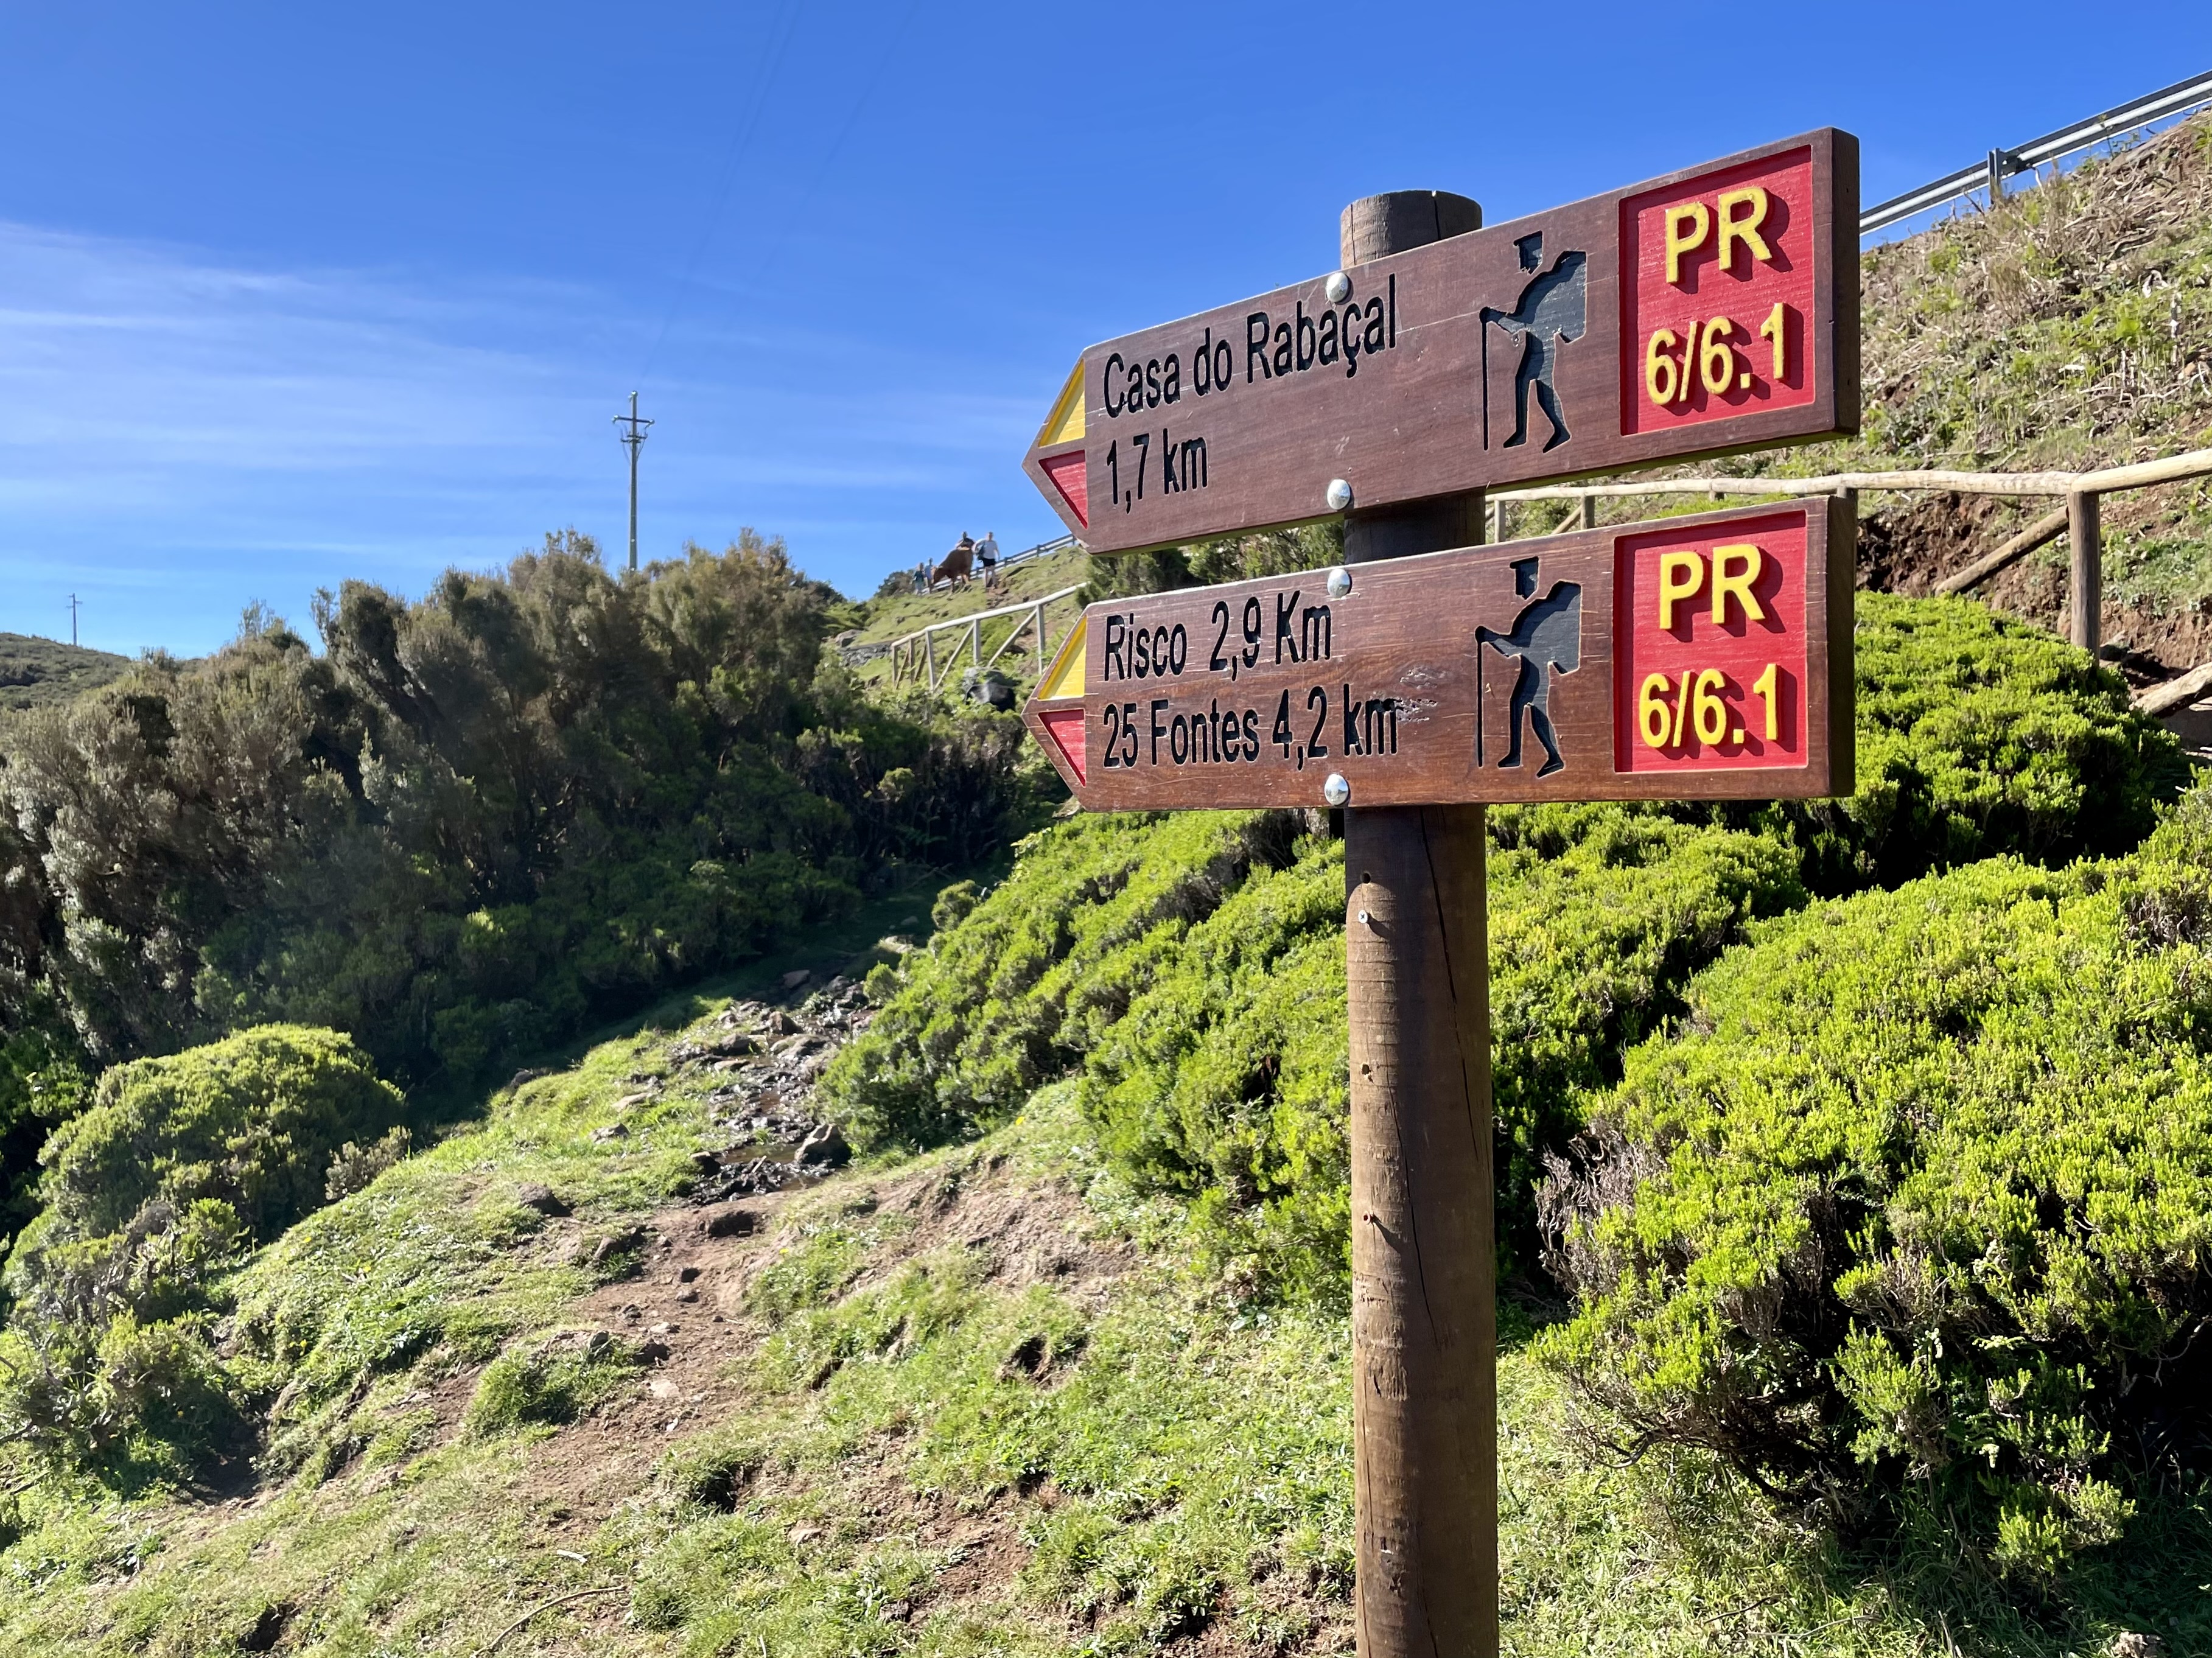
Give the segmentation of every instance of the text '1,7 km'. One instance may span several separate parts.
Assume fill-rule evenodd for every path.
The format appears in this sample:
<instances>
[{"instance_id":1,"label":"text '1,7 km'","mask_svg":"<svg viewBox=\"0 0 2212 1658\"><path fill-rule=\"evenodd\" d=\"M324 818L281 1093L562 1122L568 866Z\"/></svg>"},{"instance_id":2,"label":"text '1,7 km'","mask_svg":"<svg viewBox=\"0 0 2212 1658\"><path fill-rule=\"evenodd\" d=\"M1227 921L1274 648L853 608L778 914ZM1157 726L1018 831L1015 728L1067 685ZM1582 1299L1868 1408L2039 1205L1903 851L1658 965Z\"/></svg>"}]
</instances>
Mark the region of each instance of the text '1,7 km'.
<instances>
[{"instance_id":1,"label":"text '1,7 km'","mask_svg":"<svg viewBox=\"0 0 2212 1658\"><path fill-rule=\"evenodd\" d=\"M1826 500L1810 500L1101 603L1088 608L1029 704L1025 719L1085 809L1429 804L1503 800L1808 797L1850 792L1851 527Z\"/></svg>"},{"instance_id":2,"label":"text '1,7 km'","mask_svg":"<svg viewBox=\"0 0 2212 1658\"><path fill-rule=\"evenodd\" d=\"M1025 471L1067 526L1094 554L1129 551L1498 485L1568 478L1653 462L1816 440L1857 428L1856 146L1849 134L1824 129L1601 197L1438 241L1089 348L1070 376L1024 459Z\"/></svg>"}]
</instances>

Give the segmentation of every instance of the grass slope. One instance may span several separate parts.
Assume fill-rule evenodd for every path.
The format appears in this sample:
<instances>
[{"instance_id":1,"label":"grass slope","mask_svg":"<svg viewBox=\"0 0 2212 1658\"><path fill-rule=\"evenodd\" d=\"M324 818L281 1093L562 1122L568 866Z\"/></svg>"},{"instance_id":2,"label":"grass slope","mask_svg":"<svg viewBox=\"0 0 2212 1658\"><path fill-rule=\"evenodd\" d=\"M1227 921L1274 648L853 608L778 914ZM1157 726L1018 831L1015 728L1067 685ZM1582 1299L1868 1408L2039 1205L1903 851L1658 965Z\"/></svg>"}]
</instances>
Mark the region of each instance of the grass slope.
<instances>
[{"instance_id":1,"label":"grass slope","mask_svg":"<svg viewBox=\"0 0 2212 1658\"><path fill-rule=\"evenodd\" d=\"M62 702L119 677L131 665L129 658L35 636L0 632L0 708L20 709Z\"/></svg>"},{"instance_id":2,"label":"grass slope","mask_svg":"<svg viewBox=\"0 0 2212 1658\"><path fill-rule=\"evenodd\" d=\"M1079 550L1072 550L1014 566L1005 572L998 591L987 594L980 579L963 587L940 586L926 595L902 591L872 598L858 607L862 619L857 627L838 636L838 646L865 682L889 683L891 668L885 649L891 642L930 624L957 620L981 611L1031 600L1087 580L1091 574L1089 556ZM1048 606L1047 651L1055 647L1079 611L1078 598L1072 597ZM1026 679L1035 671L1031 641L1026 637L998 664L1017 679ZM982 625L982 655L987 661L1024 619L1017 616ZM940 663L966 643L960 635L946 635L936 641Z\"/></svg>"},{"instance_id":3,"label":"grass slope","mask_svg":"<svg viewBox=\"0 0 2212 1658\"><path fill-rule=\"evenodd\" d=\"M674 1030L647 1028L496 1101L493 1116L298 1226L244 1272L234 1327L283 1360L268 1469L248 1490L129 1501L15 1479L0 1570L0 1652L30 1654L482 1654L506 1631L507 1649L560 1654L1334 1653L1348 1650L1352 1552L1346 1325L1339 1315L1241 1305L1177 1261L1176 1212L1137 1199L1094 1159L1066 1084L1042 1090L1018 1121L973 1145L856 1170L805 1193L757 1201L758 1234L710 1239L671 1197L705 1135L704 1086L670 1070ZM2102 1649L2119 1630L2152 1630L2184 1653L2212 1648L2212 1503L2179 1495L2147 1517L2137 1546L2076 1576L2032 1619L1994 1597L1935 1540L1907 1558L1856 1559L1776 1523L1741 1485L1697 1457L1620 1461L1603 1453L1510 1326L1501 1361L1505 1650L1516 1654L2052 1655ZM524 1181L550 1184L574 1211L550 1220L514 1201Z\"/></svg>"}]
</instances>

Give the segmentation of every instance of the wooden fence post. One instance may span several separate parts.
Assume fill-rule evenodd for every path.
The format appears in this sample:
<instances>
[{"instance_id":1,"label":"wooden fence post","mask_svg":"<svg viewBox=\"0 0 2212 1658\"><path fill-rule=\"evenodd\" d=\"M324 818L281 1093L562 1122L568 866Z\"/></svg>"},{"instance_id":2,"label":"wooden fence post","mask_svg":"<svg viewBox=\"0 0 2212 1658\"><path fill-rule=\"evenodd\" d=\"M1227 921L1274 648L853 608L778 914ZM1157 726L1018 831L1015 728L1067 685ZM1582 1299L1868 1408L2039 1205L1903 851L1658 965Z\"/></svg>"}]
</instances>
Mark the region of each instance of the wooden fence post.
<instances>
[{"instance_id":1,"label":"wooden fence post","mask_svg":"<svg viewBox=\"0 0 2212 1658\"><path fill-rule=\"evenodd\" d=\"M2100 644L2101 578L2100 496L2094 491L2076 490L2067 496L2069 552L2069 593L2070 635L2072 642L2095 653Z\"/></svg>"},{"instance_id":2,"label":"wooden fence post","mask_svg":"<svg viewBox=\"0 0 2212 1658\"><path fill-rule=\"evenodd\" d=\"M1355 797L1346 814L1352 1193L1358 1653L1366 1658L1492 1658L1498 1649L1494 1258L1486 892L1486 811L1480 806L1360 808ZM1412 191L1365 198L1346 208L1340 222L1341 262L1346 267L1480 228L1480 208L1464 197ZM1481 543L1485 496L1477 491L1346 518L1346 564Z\"/></svg>"}]
</instances>

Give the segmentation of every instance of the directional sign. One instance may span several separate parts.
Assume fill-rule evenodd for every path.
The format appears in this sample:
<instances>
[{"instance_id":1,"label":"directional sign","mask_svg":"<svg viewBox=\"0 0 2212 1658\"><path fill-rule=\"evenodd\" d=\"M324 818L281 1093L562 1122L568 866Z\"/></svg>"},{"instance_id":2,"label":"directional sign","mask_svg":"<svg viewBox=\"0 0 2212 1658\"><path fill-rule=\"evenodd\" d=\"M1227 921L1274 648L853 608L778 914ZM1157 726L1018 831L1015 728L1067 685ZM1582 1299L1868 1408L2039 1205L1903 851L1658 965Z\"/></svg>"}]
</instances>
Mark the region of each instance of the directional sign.
<instances>
[{"instance_id":1,"label":"directional sign","mask_svg":"<svg viewBox=\"0 0 2212 1658\"><path fill-rule=\"evenodd\" d=\"M1128 551L1498 484L1550 480L1855 432L1858 421L1857 164L1855 138L1826 128L1654 181L1372 262L1090 348L1070 376L1024 460L1024 469L1067 525L1094 553Z\"/></svg>"},{"instance_id":2,"label":"directional sign","mask_svg":"<svg viewBox=\"0 0 2212 1658\"><path fill-rule=\"evenodd\" d=\"M1029 726L1085 809L1426 804L1561 799L1813 797L1852 790L1851 624L1853 527L1848 513L1814 499L1099 603L1089 607L1024 711Z\"/></svg>"}]
</instances>

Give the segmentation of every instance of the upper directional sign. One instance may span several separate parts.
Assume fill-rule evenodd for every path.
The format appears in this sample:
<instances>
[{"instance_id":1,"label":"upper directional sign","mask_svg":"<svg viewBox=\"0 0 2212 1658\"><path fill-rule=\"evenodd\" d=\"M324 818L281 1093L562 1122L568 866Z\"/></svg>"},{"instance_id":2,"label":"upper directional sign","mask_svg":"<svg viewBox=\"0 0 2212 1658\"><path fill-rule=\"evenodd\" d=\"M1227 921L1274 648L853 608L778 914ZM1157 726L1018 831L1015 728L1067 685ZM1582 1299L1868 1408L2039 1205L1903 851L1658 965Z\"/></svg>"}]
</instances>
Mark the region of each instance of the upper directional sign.
<instances>
[{"instance_id":1,"label":"upper directional sign","mask_svg":"<svg viewBox=\"0 0 2212 1658\"><path fill-rule=\"evenodd\" d=\"M1499 484L1549 480L1855 432L1859 417L1856 140L1826 128L1654 181L1382 259L1090 348L1070 377L1025 459L1024 469L1070 528L1094 553L1129 551Z\"/></svg>"}]
</instances>

